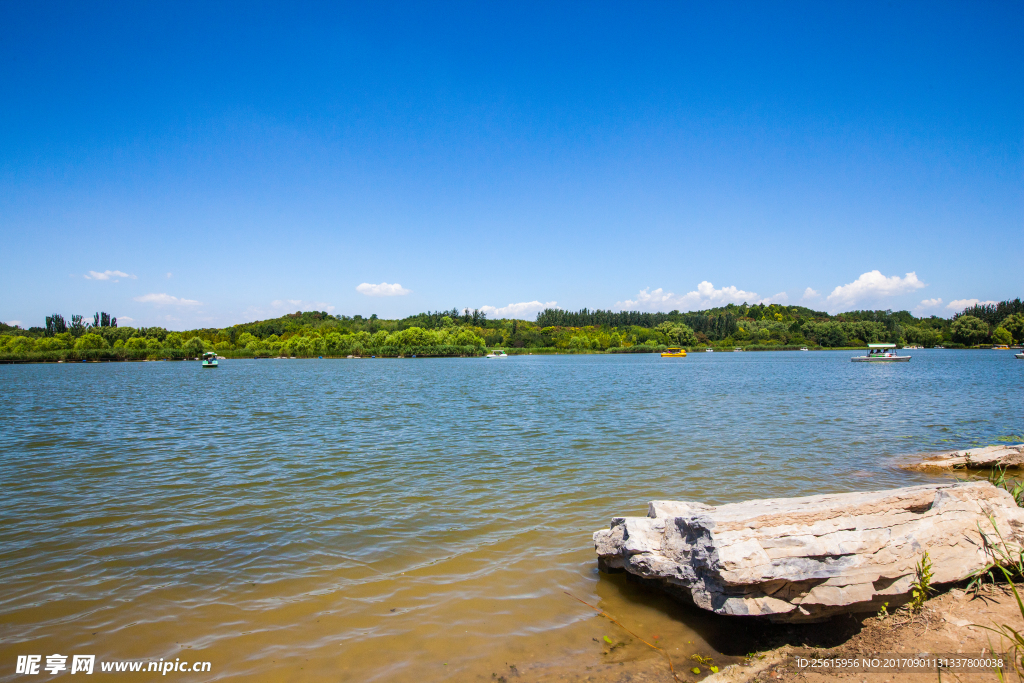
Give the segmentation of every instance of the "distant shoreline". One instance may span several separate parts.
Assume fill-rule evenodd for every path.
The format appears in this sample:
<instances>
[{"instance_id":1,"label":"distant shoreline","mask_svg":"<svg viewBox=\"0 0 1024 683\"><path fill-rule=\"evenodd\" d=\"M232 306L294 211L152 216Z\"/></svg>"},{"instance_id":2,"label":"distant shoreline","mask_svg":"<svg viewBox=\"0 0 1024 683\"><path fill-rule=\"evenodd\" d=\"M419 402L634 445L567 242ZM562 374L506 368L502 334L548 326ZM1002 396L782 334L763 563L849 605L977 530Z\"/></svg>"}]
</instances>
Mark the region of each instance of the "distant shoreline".
<instances>
[{"instance_id":1,"label":"distant shoreline","mask_svg":"<svg viewBox=\"0 0 1024 683\"><path fill-rule=\"evenodd\" d=\"M274 356L239 354L228 351L219 359L226 360L360 360L378 359L403 360L437 358L484 358L483 353L476 355L434 355L426 354L404 355L365 355L357 357L334 355L312 356ZM168 356L152 357L101 357L71 358L65 357L43 358L0 358L0 365L33 364L119 363L126 362L199 362L199 358L172 357ZM646 348L627 347L604 350L532 349L503 348L509 356L535 355L539 356L562 355L605 355L660 354L668 347ZM740 352L802 351L802 347L757 345L741 347ZM808 351L842 352L863 351L864 346L834 347L806 346ZM959 351L993 350L991 345L965 348L953 346L940 349L915 347L906 349L912 351L953 350ZM716 353L736 353L735 348L692 347L686 349L688 354L703 354L709 348ZM1019 351L1020 347L1014 346L1010 351Z\"/></svg>"}]
</instances>

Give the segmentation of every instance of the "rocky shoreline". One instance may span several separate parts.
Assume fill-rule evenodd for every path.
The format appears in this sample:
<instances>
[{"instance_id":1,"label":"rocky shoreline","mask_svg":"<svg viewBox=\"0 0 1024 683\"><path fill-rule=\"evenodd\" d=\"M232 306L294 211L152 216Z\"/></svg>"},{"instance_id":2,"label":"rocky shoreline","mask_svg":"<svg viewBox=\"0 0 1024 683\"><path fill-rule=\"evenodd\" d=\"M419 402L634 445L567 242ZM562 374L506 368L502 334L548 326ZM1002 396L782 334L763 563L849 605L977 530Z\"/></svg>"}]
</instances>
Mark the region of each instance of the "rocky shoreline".
<instances>
[{"instance_id":1,"label":"rocky shoreline","mask_svg":"<svg viewBox=\"0 0 1024 683\"><path fill-rule=\"evenodd\" d=\"M848 623L842 627L852 631L842 644L834 647L816 647L798 633L778 633L769 635L764 649L703 679L707 683L748 683L784 680L811 683L845 680L867 683L935 683L938 671L817 671L807 664L809 660L854 660L886 653L911 657L947 655L977 655L983 658L1004 654L1013 647L1011 643L990 630L1006 624L1020 628L1021 616L1014 596L1007 586L987 584L974 591L954 588L929 600L918 613L906 610L890 614L862 617L852 626ZM1001 681L1010 679L998 675L994 670L979 668L970 672L952 672L944 674L949 680L976 681ZM1007 674L1013 665L1005 658Z\"/></svg>"},{"instance_id":2,"label":"rocky shoreline","mask_svg":"<svg viewBox=\"0 0 1024 683\"><path fill-rule=\"evenodd\" d=\"M593 534L602 571L624 571L656 583L669 593L715 614L739 617L762 616L776 622L819 622L837 614L875 612L887 604L891 609L909 601L926 552L933 584L947 584L963 581L993 563L993 543L999 552L1014 557L1024 548L1024 512L1008 492L984 480L908 487L894 490L761 500L718 506L689 502L652 501L647 518L614 518L609 529Z\"/></svg>"},{"instance_id":3,"label":"rocky shoreline","mask_svg":"<svg viewBox=\"0 0 1024 683\"><path fill-rule=\"evenodd\" d=\"M736 622L736 636L745 643L760 642L756 652L742 661L675 680L703 679L717 683L778 680L934 681L936 672L823 672L795 665L797 656L837 657L899 651L927 653L1004 653L1013 645L989 629L1005 624L1024 630L1017 600L1005 585L975 585L972 593L962 590L972 578L1024 552L1024 511L1010 492L985 480L947 482L888 490L760 500L716 506L690 501L651 501L647 517L615 517L608 528L593 533L599 568L604 573L626 573L631 579L663 591L681 602ZM901 468L941 472L1024 467L1024 443L931 454ZM655 664L637 668L623 680L663 680ZM994 672L971 672L965 680L1000 680ZM922 578L932 587L923 594L937 596L927 602L920 596Z\"/></svg>"},{"instance_id":4,"label":"rocky shoreline","mask_svg":"<svg viewBox=\"0 0 1024 683\"><path fill-rule=\"evenodd\" d=\"M981 448L956 450L927 455L923 460L901 465L904 470L946 472L960 470L990 470L995 468L1016 469L1024 467L1024 443L1015 445L994 445Z\"/></svg>"}]
</instances>

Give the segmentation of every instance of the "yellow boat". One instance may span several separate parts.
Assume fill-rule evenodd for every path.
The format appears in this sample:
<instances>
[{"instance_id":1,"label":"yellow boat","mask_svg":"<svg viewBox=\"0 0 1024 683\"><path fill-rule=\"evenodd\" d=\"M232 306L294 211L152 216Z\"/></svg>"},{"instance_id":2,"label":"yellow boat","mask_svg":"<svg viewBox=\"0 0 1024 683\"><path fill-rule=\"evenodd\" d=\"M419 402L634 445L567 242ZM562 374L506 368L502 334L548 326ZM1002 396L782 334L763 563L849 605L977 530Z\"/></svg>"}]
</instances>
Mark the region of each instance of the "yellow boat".
<instances>
[{"instance_id":1,"label":"yellow boat","mask_svg":"<svg viewBox=\"0 0 1024 683\"><path fill-rule=\"evenodd\" d=\"M687 354L685 349L677 347L669 347L665 352L661 353L661 357L686 357Z\"/></svg>"}]
</instances>

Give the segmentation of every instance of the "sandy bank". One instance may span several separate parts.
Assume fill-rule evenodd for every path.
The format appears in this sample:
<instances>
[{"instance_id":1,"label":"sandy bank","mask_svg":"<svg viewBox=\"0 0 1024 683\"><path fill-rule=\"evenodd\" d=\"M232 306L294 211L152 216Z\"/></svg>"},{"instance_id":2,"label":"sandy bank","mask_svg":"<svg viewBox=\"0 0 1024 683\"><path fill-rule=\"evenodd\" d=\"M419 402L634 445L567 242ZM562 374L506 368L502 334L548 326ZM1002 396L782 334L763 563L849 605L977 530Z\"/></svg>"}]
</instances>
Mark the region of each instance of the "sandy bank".
<instances>
[{"instance_id":1,"label":"sandy bank","mask_svg":"<svg viewBox=\"0 0 1024 683\"><path fill-rule=\"evenodd\" d=\"M712 655L719 669L718 674L678 653L671 656L678 678L674 680L663 657L621 632L623 647L613 649L595 639L593 654L572 661L530 664L493 672L491 681L551 683L664 683L705 681L709 683L745 683L779 681L819 682L845 680L872 683L935 683L938 673L877 672L815 673L796 668L794 657L838 658L895 653L903 655L931 654L1006 653L1011 644L982 627L1008 624L1017 629L1024 628L1024 622L1008 587L987 585L975 593L956 588L929 600L918 614L903 610L883 618L873 615L846 615L822 624L760 625L737 625L734 652L746 651L748 656ZM941 680L978 682L999 680L994 671L944 673ZM674 651L676 643L661 643L667 651ZM702 670L699 675L690 671L695 665ZM1007 680L1017 680L1012 674Z\"/></svg>"}]
</instances>

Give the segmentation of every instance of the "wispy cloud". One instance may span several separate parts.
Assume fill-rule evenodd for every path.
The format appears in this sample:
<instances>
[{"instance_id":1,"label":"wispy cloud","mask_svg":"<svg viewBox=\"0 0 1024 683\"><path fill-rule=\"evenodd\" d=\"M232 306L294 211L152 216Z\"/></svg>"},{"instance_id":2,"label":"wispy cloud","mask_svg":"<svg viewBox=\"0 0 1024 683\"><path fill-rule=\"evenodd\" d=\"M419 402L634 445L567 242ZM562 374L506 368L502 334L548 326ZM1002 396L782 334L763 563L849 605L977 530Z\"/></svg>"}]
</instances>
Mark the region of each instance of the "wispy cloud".
<instances>
[{"instance_id":1,"label":"wispy cloud","mask_svg":"<svg viewBox=\"0 0 1024 683\"><path fill-rule=\"evenodd\" d=\"M291 299L287 300L278 300L272 301L270 305L273 310L289 310L308 311L313 310L331 313L335 310L335 306L325 302L320 302L297 299Z\"/></svg>"},{"instance_id":2,"label":"wispy cloud","mask_svg":"<svg viewBox=\"0 0 1024 683\"><path fill-rule=\"evenodd\" d=\"M13 326L20 326L23 324L22 321L18 320L11 320L6 323L7 324Z\"/></svg>"},{"instance_id":3,"label":"wispy cloud","mask_svg":"<svg viewBox=\"0 0 1024 683\"><path fill-rule=\"evenodd\" d=\"M851 283L845 285L837 286L827 298L829 305L835 308L851 307L862 301L870 301L906 293L927 286L918 279L915 272L909 272L903 278L896 276L887 277L877 270L873 270L862 274L858 279Z\"/></svg>"},{"instance_id":4,"label":"wispy cloud","mask_svg":"<svg viewBox=\"0 0 1024 683\"><path fill-rule=\"evenodd\" d=\"M172 274L171 272L167 272L166 274L166 278L168 279L172 278Z\"/></svg>"},{"instance_id":5,"label":"wispy cloud","mask_svg":"<svg viewBox=\"0 0 1024 683\"><path fill-rule=\"evenodd\" d=\"M164 293L152 293L138 297L135 297L134 301L145 303L150 303L158 305L191 306L201 305L201 302L194 300L180 298Z\"/></svg>"},{"instance_id":6,"label":"wispy cloud","mask_svg":"<svg viewBox=\"0 0 1024 683\"><path fill-rule=\"evenodd\" d=\"M739 289L733 286L716 289L709 281L703 281L698 285L696 290L680 295L664 291L661 287L652 291L648 288L640 291L636 300L628 300L617 302L616 307L620 310L643 309L662 311L674 310L689 311L725 305L732 303L738 304L746 302L751 303L762 301L757 293Z\"/></svg>"},{"instance_id":7,"label":"wispy cloud","mask_svg":"<svg viewBox=\"0 0 1024 683\"><path fill-rule=\"evenodd\" d=\"M296 299L281 299L272 301L266 306L251 306L247 308L243 315L246 320L260 320L280 316L286 313L298 311L323 311L333 314L336 308L335 306L325 302Z\"/></svg>"},{"instance_id":8,"label":"wispy cloud","mask_svg":"<svg viewBox=\"0 0 1024 683\"><path fill-rule=\"evenodd\" d=\"M411 290L405 289L399 283L390 284L383 282L379 284L362 283L356 287L357 291L367 296L383 297L384 296L398 296L410 294Z\"/></svg>"},{"instance_id":9,"label":"wispy cloud","mask_svg":"<svg viewBox=\"0 0 1024 683\"><path fill-rule=\"evenodd\" d=\"M117 319L119 324L128 323L134 323L135 319L129 316L118 316Z\"/></svg>"},{"instance_id":10,"label":"wispy cloud","mask_svg":"<svg viewBox=\"0 0 1024 683\"><path fill-rule=\"evenodd\" d=\"M503 307L483 306L479 309L492 318L509 318L528 319L544 309L551 308L557 308L557 301L552 301L544 303L539 301L512 303Z\"/></svg>"},{"instance_id":11,"label":"wispy cloud","mask_svg":"<svg viewBox=\"0 0 1024 683\"><path fill-rule=\"evenodd\" d=\"M119 281L120 278L137 279L135 275L126 273L118 270L107 270L102 272L90 271L83 276L87 279L103 281L113 280L115 282Z\"/></svg>"}]
</instances>

